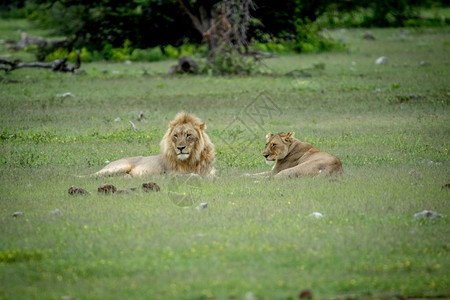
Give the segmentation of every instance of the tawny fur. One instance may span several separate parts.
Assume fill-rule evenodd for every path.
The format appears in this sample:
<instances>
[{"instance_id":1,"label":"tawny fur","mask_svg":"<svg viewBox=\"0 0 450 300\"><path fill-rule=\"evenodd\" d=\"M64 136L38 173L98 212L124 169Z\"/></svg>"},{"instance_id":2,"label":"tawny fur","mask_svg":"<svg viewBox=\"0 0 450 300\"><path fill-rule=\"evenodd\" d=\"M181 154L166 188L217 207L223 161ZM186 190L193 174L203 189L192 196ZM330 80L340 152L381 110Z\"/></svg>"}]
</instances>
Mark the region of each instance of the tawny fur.
<instances>
[{"instance_id":1,"label":"tawny fur","mask_svg":"<svg viewBox=\"0 0 450 300\"><path fill-rule=\"evenodd\" d=\"M341 174L343 170L341 161L336 157L326 152L321 151L308 143L300 141L294 137L294 132L287 133L280 133L273 135L270 133L268 134L265 148L263 155L267 162L276 162L271 171L249 175L252 176L296 177L337 174Z\"/></svg>"},{"instance_id":2,"label":"tawny fur","mask_svg":"<svg viewBox=\"0 0 450 300\"><path fill-rule=\"evenodd\" d=\"M215 159L214 146L205 132L206 126L197 116L183 112L176 115L176 117L169 123L169 127L160 143L161 154L153 156L143 156L123 158L112 162L93 175L98 176L129 175L134 177L147 175L178 174L196 174L201 176L214 177L215 171L213 164Z\"/></svg>"}]
</instances>

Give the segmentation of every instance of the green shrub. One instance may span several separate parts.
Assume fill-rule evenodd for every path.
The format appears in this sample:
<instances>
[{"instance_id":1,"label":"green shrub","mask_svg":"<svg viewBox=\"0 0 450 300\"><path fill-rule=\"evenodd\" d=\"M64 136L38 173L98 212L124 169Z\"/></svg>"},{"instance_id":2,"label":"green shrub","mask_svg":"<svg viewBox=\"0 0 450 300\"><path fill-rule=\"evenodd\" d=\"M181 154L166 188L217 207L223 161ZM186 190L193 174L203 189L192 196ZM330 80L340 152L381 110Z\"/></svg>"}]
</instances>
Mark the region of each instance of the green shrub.
<instances>
[{"instance_id":1,"label":"green shrub","mask_svg":"<svg viewBox=\"0 0 450 300\"><path fill-rule=\"evenodd\" d=\"M129 40L125 40L125 41L122 48L113 48L111 49L110 58L108 59L115 61L121 61L130 60L133 49L131 47L131 43Z\"/></svg>"},{"instance_id":2,"label":"green shrub","mask_svg":"<svg viewBox=\"0 0 450 300\"><path fill-rule=\"evenodd\" d=\"M147 61L151 62L154 61L158 61L164 59L164 56L160 48L161 47L153 47L155 48L141 49L134 49L131 55L131 60L134 61Z\"/></svg>"},{"instance_id":3,"label":"green shrub","mask_svg":"<svg viewBox=\"0 0 450 300\"><path fill-rule=\"evenodd\" d=\"M50 62L60 58L67 57L69 54L68 50L64 48L59 48L54 51L50 53L45 57L45 61Z\"/></svg>"},{"instance_id":4,"label":"green shrub","mask_svg":"<svg viewBox=\"0 0 450 300\"><path fill-rule=\"evenodd\" d=\"M67 57L69 61L74 62L76 61L76 50L73 50L69 53L68 49L62 48L58 48L58 49L52 52L45 56L45 60L46 62L50 62L65 57ZM80 50L80 55L82 63L83 62L91 62L95 60L95 56L84 47Z\"/></svg>"},{"instance_id":5,"label":"green shrub","mask_svg":"<svg viewBox=\"0 0 450 300\"><path fill-rule=\"evenodd\" d=\"M201 72L208 74L219 75L248 75L254 73L257 69L257 64L253 58L246 57L238 53L234 50L227 51L223 51L215 56L211 61L207 62L204 66L200 68Z\"/></svg>"},{"instance_id":6,"label":"green shrub","mask_svg":"<svg viewBox=\"0 0 450 300\"><path fill-rule=\"evenodd\" d=\"M306 53L313 52L318 52L336 50L343 49L344 45L339 42L332 39L324 36L320 31L318 26L314 23L306 21L298 20L296 22L296 41L295 50L298 52L302 52Z\"/></svg>"},{"instance_id":7,"label":"green shrub","mask_svg":"<svg viewBox=\"0 0 450 300\"><path fill-rule=\"evenodd\" d=\"M179 57L180 55L180 51L175 47L171 45L168 45L163 48L164 50L164 54L169 58L173 58L175 59Z\"/></svg>"},{"instance_id":8,"label":"green shrub","mask_svg":"<svg viewBox=\"0 0 450 300\"><path fill-rule=\"evenodd\" d=\"M94 54L90 52L85 48L87 47L83 47L80 51L80 57L82 62L91 62L95 60ZM74 50L69 53L68 58L71 62L75 62L76 60L76 50Z\"/></svg>"},{"instance_id":9,"label":"green shrub","mask_svg":"<svg viewBox=\"0 0 450 300\"><path fill-rule=\"evenodd\" d=\"M176 47L169 45L165 46L163 51L166 57L174 59L177 59L182 56L192 56L199 50L196 45L187 43L185 44L180 45L182 46Z\"/></svg>"},{"instance_id":10,"label":"green shrub","mask_svg":"<svg viewBox=\"0 0 450 300\"><path fill-rule=\"evenodd\" d=\"M290 53L295 52L295 43L291 41L283 41L271 40L273 41L265 42L256 42L252 44L252 47L260 51L274 53Z\"/></svg>"}]
</instances>

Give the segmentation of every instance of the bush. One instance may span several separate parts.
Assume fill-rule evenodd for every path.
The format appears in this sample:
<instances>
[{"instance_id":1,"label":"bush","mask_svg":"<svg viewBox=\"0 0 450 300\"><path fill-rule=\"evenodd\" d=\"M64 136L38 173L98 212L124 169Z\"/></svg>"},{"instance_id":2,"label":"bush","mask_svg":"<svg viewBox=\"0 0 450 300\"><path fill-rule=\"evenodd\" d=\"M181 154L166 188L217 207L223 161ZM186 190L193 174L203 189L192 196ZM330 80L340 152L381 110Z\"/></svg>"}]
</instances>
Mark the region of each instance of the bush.
<instances>
[{"instance_id":1,"label":"bush","mask_svg":"<svg viewBox=\"0 0 450 300\"><path fill-rule=\"evenodd\" d=\"M52 52L45 56L45 61L48 62L55 61L53 60L64 58L62 57L67 57L69 61L74 62L76 61L76 50L71 50L73 51L69 52L68 49L62 48L58 48L58 49ZM80 57L82 62L91 62L95 60L95 56L91 53L90 53L85 47L81 49L80 53Z\"/></svg>"},{"instance_id":2,"label":"bush","mask_svg":"<svg viewBox=\"0 0 450 300\"><path fill-rule=\"evenodd\" d=\"M122 48L114 48L110 46L112 45L107 45L104 49L104 56L105 54L108 60L117 61L121 61L130 60L132 56L131 54L132 54L133 49L131 48L131 44L130 40L125 40L125 41Z\"/></svg>"},{"instance_id":3,"label":"bush","mask_svg":"<svg viewBox=\"0 0 450 300\"><path fill-rule=\"evenodd\" d=\"M330 38L325 37L319 30L319 28L316 24L307 21L297 20L296 23L296 43L295 50L298 52L308 53L309 52L318 52L334 50L339 50L344 48L343 44Z\"/></svg>"},{"instance_id":4,"label":"bush","mask_svg":"<svg viewBox=\"0 0 450 300\"><path fill-rule=\"evenodd\" d=\"M201 72L211 75L248 75L256 72L257 68L257 64L253 58L249 58L242 55L233 50L223 51L215 56L214 59L208 62L202 67L200 68Z\"/></svg>"},{"instance_id":5,"label":"bush","mask_svg":"<svg viewBox=\"0 0 450 300\"><path fill-rule=\"evenodd\" d=\"M164 56L160 48L161 47L153 47L155 48L141 49L134 49L131 55L131 60L134 61L147 61L151 62L154 61L158 61L164 59Z\"/></svg>"},{"instance_id":6,"label":"bush","mask_svg":"<svg viewBox=\"0 0 450 300\"><path fill-rule=\"evenodd\" d=\"M273 40L268 42L256 42L252 43L252 47L257 50L265 52L276 53L291 53L295 51L295 46L296 46L295 42L291 41L283 41L276 39Z\"/></svg>"}]
</instances>

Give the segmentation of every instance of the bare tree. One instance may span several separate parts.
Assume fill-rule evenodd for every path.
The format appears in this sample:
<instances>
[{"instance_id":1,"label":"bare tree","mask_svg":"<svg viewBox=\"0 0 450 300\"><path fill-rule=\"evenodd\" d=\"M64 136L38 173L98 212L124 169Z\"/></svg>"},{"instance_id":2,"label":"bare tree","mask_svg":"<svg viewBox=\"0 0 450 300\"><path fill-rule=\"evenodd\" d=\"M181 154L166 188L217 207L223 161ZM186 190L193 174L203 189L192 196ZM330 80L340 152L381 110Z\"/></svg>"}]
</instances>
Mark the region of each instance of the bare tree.
<instances>
[{"instance_id":1,"label":"bare tree","mask_svg":"<svg viewBox=\"0 0 450 300\"><path fill-rule=\"evenodd\" d=\"M197 0L192 8L185 0L176 0L190 18L195 28L199 31L207 45L210 59L214 58L220 49L228 49L242 54L248 52L247 30L251 18L250 9L255 9L252 0L225 0L219 1Z\"/></svg>"}]
</instances>

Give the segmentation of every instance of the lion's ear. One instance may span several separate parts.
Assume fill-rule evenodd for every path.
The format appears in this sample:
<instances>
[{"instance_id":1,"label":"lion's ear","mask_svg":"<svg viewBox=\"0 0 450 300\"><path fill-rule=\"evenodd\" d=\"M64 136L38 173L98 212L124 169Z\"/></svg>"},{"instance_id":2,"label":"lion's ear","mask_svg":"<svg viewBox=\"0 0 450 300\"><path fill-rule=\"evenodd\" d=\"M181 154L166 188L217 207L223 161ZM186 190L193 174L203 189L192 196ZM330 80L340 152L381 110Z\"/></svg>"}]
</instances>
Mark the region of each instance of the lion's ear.
<instances>
[{"instance_id":1,"label":"lion's ear","mask_svg":"<svg viewBox=\"0 0 450 300\"><path fill-rule=\"evenodd\" d=\"M206 125L207 124L203 123L202 124L201 123L199 127L200 129L200 130L204 131L206 129Z\"/></svg>"},{"instance_id":2,"label":"lion's ear","mask_svg":"<svg viewBox=\"0 0 450 300\"><path fill-rule=\"evenodd\" d=\"M266 136L266 139L270 139L272 136L273 135L269 132Z\"/></svg>"},{"instance_id":3,"label":"lion's ear","mask_svg":"<svg viewBox=\"0 0 450 300\"><path fill-rule=\"evenodd\" d=\"M287 134L284 139L287 143L288 142L292 141L293 137L294 139L295 133L296 132L291 132L287 133Z\"/></svg>"}]
</instances>

